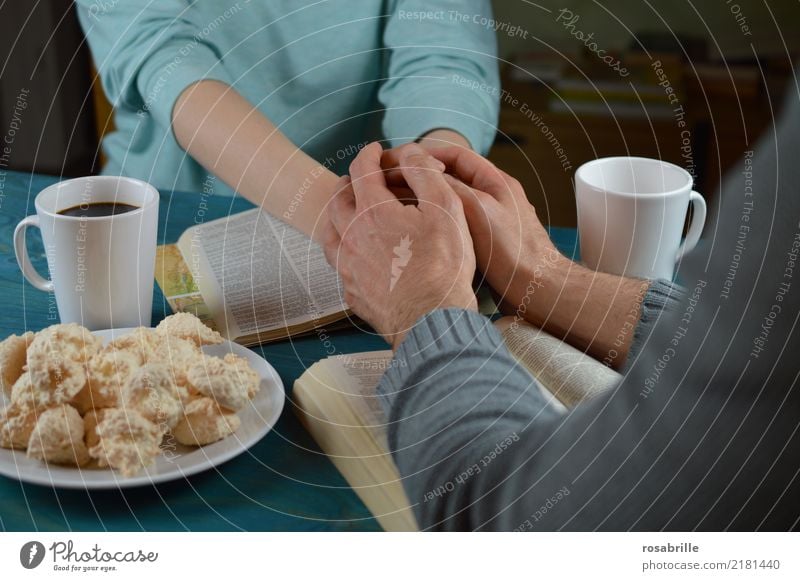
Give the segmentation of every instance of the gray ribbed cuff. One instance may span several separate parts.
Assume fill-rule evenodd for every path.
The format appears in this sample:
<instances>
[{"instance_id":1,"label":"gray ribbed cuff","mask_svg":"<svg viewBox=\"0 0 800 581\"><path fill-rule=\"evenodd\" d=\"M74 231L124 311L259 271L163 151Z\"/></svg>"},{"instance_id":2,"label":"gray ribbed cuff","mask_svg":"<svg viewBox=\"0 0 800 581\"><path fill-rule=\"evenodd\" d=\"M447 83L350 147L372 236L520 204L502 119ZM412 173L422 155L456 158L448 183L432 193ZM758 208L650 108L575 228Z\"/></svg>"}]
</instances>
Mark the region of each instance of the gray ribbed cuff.
<instances>
[{"instance_id":1,"label":"gray ribbed cuff","mask_svg":"<svg viewBox=\"0 0 800 581\"><path fill-rule=\"evenodd\" d=\"M448 353L452 353L451 359L468 350L478 349L485 353L494 353L503 346L502 338L496 329L486 317L474 311L455 308L434 310L421 318L408 333L395 354L393 362L379 384L377 391L384 409L388 413L394 402L403 390L414 386L414 375L427 368L437 359Z\"/></svg>"},{"instance_id":2,"label":"gray ribbed cuff","mask_svg":"<svg viewBox=\"0 0 800 581\"><path fill-rule=\"evenodd\" d=\"M629 367L631 363L641 351L655 324L662 313L674 311L686 295L685 289L676 283L663 279L653 281L644 297L641 308L639 321L635 329L631 346L628 353L625 368Z\"/></svg>"}]
</instances>

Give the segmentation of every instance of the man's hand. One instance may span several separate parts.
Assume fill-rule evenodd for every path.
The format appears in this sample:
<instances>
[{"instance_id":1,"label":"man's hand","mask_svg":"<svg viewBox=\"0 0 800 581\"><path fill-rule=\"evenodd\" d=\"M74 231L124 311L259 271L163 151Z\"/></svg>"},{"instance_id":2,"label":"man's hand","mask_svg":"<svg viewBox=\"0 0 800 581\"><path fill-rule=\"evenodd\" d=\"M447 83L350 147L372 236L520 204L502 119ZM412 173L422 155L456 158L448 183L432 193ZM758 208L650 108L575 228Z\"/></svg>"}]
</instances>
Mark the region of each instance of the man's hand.
<instances>
[{"instance_id":1,"label":"man's hand","mask_svg":"<svg viewBox=\"0 0 800 581\"><path fill-rule=\"evenodd\" d=\"M461 198L475 245L478 265L508 311L540 327L614 367L620 367L626 359L644 295L649 287L649 282L592 271L572 262L558 252L538 219L519 182L474 152L461 148L432 149L430 154L447 165L446 181ZM389 169L389 181L395 186L402 185L401 161L395 150L384 154L383 165Z\"/></svg>"},{"instance_id":2,"label":"man's hand","mask_svg":"<svg viewBox=\"0 0 800 581\"><path fill-rule=\"evenodd\" d=\"M415 144L405 146L397 153L405 185L412 190L417 204L403 204L388 186L381 165L382 148L375 142L362 150L350 166L350 176L341 179L328 210L330 222L324 237L324 246L327 259L337 270L344 286L344 299L355 313L368 322L396 349L408 331L420 317L437 308L455 307L476 310L476 301L471 285L475 269L475 255L461 201L443 175L444 166Z\"/></svg>"},{"instance_id":3,"label":"man's hand","mask_svg":"<svg viewBox=\"0 0 800 581\"><path fill-rule=\"evenodd\" d=\"M457 147L431 149L431 155L446 164L448 173L444 176L448 184L461 198L475 247L478 268L482 271L487 281L506 305L516 309L534 289L542 286L548 272L555 267L566 267L570 262L558 252L538 218L534 207L530 204L520 183L486 159L471 150ZM390 169L389 180L395 186L399 186L402 180L400 155L394 150L384 153L383 166Z\"/></svg>"}]
</instances>

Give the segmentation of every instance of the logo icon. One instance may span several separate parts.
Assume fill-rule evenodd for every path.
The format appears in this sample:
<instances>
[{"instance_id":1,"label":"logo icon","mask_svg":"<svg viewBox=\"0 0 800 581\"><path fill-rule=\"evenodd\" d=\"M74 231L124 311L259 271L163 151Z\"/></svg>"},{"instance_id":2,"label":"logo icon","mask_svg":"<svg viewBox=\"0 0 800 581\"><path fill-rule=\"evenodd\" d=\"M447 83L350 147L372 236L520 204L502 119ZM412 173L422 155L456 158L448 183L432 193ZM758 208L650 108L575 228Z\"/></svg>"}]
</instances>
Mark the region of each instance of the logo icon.
<instances>
[{"instance_id":1,"label":"logo icon","mask_svg":"<svg viewBox=\"0 0 800 581\"><path fill-rule=\"evenodd\" d=\"M393 248L394 258L392 259L391 270L390 292L392 291L399 279L404 269L412 257L410 236L406 235L401 238L399 245Z\"/></svg>"},{"instance_id":2,"label":"logo icon","mask_svg":"<svg viewBox=\"0 0 800 581\"><path fill-rule=\"evenodd\" d=\"M30 541L23 545L20 551L20 562L23 567L27 569L33 569L39 566L45 557L45 548L43 544L37 541Z\"/></svg>"}]
</instances>

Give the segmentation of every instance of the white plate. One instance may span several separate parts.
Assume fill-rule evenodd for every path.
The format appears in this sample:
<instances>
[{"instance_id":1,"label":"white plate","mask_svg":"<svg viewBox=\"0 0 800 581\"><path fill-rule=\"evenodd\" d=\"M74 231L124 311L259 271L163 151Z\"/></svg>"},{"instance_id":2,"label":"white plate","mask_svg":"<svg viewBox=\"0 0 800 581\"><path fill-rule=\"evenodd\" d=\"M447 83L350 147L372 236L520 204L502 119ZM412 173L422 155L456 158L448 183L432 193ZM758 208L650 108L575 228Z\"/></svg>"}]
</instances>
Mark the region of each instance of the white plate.
<instances>
[{"instance_id":1,"label":"white plate","mask_svg":"<svg viewBox=\"0 0 800 581\"><path fill-rule=\"evenodd\" d=\"M222 344L203 347L205 353L221 357L231 352L247 359L250 365L261 377L260 391L245 409L238 412L241 422L240 428L232 435L220 441L199 448L182 446L176 443L174 447L165 448L163 453L147 468L130 478L125 478L111 469L83 468L49 465L41 461L27 458L25 452L0 449L0 474L25 482L62 488L83 489L110 489L134 487L181 479L217 466L243 453L264 437L271 429L280 416L285 400L283 384L274 368L261 357L244 347L226 340ZM106 343L133 330L122 328L93 332Z\"/></svg>"}]
</instances>

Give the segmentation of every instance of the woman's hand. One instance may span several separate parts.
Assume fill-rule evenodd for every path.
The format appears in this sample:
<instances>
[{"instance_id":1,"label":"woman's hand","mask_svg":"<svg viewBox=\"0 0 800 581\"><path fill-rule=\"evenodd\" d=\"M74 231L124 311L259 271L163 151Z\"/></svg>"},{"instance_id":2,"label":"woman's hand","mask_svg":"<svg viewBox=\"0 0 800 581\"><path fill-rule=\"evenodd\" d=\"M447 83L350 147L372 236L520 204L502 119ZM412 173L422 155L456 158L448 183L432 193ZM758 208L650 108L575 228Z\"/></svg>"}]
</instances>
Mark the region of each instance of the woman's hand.
<instances>
[{"instance_id":1,"label":"woman's hand","mask_svg":"<svg viewBox=\"0 0 800 581\"><path fill-rule=\"evenodd\" d=\"M471 285L475 269L475 256L462 203L443 173L444 166L418 145L413 144L403 147L397 154L404 183L414 193L416 204L403 204L387 184L381 165L382 148L376 142L361 151L350 167L350 177L342 178L328 208L330 223L323 239L327 260L337 269L344 287L344 299L354 312L370 323L395 349L420 317L435 309L453 307L476 310L476 301Z\"/></svg>"}]
</instances>

